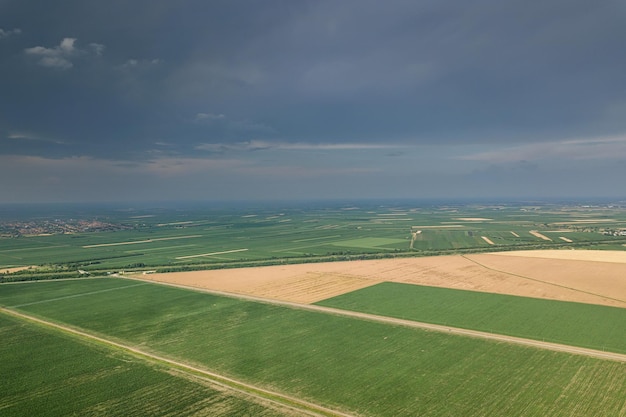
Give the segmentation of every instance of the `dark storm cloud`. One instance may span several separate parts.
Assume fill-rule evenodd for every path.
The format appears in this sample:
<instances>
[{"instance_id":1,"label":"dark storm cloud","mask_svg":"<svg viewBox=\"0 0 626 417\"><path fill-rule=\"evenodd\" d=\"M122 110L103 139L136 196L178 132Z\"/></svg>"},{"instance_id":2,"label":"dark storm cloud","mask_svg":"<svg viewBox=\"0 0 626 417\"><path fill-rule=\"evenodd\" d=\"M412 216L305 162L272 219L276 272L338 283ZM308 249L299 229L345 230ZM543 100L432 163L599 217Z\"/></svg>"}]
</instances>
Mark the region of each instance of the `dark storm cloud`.
<instances>
[{"instance_id":1,"label":"dark storm cloud","mask_svg":"<svg viewBox=\"0 0 626 417\"><path fill-rule=\"evenodd\" d=\"M560 140L572 137L618 134L626 129L626 57L623 53L625 7L618 1L413 1L157 1L0 1L0 88L0 152L5 153L140 160L162 155L197 155L198 149L242 149L241 143L317 144L350 143L491 143ZM10 138L26 131L39 139L27 141Z\"/></svg>"},{"instance_id":2,"label":"dark storm cloud","mask_svg":"<svg viewBox=\"0 0 626 417\"><path fill-rule=\"evenodd\" d=\"M544 1L451 0L391 1L345 0L292 1L120 0L0 0L0 175L14 181L0 184L0 194L12 200L97 198L103 194L144 198L214 196L343 196L446 195L473 196L532 194L543 175L550 186L538 194L549 195L553 188L577 194L576 185L586 185L581 194L620 190L626 156L626 54L625 7L621 1L548 0Z\"/></svg>"}]
</instances>

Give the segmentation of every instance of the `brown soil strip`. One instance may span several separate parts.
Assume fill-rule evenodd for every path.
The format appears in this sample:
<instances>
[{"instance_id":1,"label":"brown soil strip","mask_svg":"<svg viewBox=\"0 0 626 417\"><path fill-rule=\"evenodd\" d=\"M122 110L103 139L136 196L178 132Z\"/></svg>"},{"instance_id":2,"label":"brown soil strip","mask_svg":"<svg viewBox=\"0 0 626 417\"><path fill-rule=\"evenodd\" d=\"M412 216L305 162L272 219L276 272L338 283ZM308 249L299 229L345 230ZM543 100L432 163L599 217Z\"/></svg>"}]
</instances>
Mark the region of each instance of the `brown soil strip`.
<instances>
[{"instance_id":1,"label":"brown soil strip","mask_svg":"<svg viewBox=\"0 0 626 417\"><path fill-rule=\"evenodd\" d=\"M626 251L590 250L556 249L550 249L546 250L536 250L514 251L492 253L492 255L547 259L560 260L565 260L597 262L605 262L626 264Z\"/></svg>"},{"instance_id":2,"label":"brown soil strip","mask_svg":"<svg viewBox=\"0 0 626 417\"><path fill-rule=\"evenodd\" d=\"M568 243L572 243L573 241L571 239L564 237L560 237L558 238Z\"/></svg>"},{"instance_id":3,"label":"brown soil strip","mask_svg":"<svg viewBox=\"0 0 626 417\"><path fill-rule=\"evenodd\" d=\"M529 233L538 238L548 241L552 241L552 239L542 234L537 231L530 231Z\"/></svg>"},{"instance_id":4,"label":"brown soil strip","mask_svg":"<svg viewBox=\"0 0 626 417\"><path fill-rule=\"evenodd\" d=\"M491 245L495 245L496 244L487 237L483 236L480 237L487 243Z\"/></svg>"},{"instance_id":5,"label":"brown soil strip","mask_svg":"<svg viewBox=\"0 0 626 417\"><path fill-rule=\"evenodd\" d=\"M412 236L409 248L412 249L414 248L414 243L417 238L417 235L422 233L422 231L420 230L418 230L414 232L411 232L411 236Z\"/></svg>"},{"instance_id":6,"label":"brown soil strip","mask_svg":"<svg viewBox=\"0 0 626 417\"><path fill-rule=\"evenodd\" d=\"M33 268L36 268L36 266L20 266L22 267L18 267L6 268L0 269L0 273L5 274L10 274L16 272Z\"/></svg>"}]
</instances>

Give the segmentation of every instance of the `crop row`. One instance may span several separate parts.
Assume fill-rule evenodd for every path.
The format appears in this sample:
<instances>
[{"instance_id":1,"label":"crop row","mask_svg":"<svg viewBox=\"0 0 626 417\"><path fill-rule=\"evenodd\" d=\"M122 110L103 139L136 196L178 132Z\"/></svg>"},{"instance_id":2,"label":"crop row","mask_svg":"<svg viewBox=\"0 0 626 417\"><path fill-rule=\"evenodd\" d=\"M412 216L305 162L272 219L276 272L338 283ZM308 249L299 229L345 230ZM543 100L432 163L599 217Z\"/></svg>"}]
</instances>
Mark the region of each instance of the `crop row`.
<instances>
[{"instance_id":1,"label":"crop row","mask_svg":"<svg viewBox=\"0 0 626 417\"><path fill-rule=\"evenodd\" d=\"M530 214L518 208L477 209L469 207L459 207L454 210L430 207L396 210L383 207L353 210L307 209L276 211L261 210L257 212L240 209L229 213L206 211L155 211L139 216L110 213L107 222L123 225L125 230L92 232L13 238L0 238L0 266L55 265L75 269L106 271L142 266L149 267L161 266L176 267L188 265L225 263L246 261L250 262L275 259L367 254L386 254L398 251L420 254L437 251L524 248L540 245L551 247L623 242L623 238L602 235L599 231L603 224L592 224L551 226L550 223L573 219L571 213L534 212ZM528 232L536 228L552 238L552 242L541 240ZM558 238L563 234L552 230L570 227L569 244ZM621 218L607 224L616 229L626 222ZM481 236L489 237L496 245L488 245ZM421 233L412 237L411 233L419 229ZM624 216L615 210L614 217ZM485 221L470 221L473 217Z\"/></svg>"},{"instance_id":2,"label":"crop row","mask_svg":"<svg viewBox=\"0 0 626 417\"><path fill-rule=\"evenodd\" d=\"M254 302L245 301L159 285L130 286L128 281L112 279L85 280L75 289L72 281L37 284L0 285L0 302L39 316L78 327L105 337L129 343L160 354L199 365L216 372L336 408L349 410L365 415L431 415L617 415L626 405L624 396L605 394L626 392L625 364L481 340ZM98 286L91 289L84 287L89 281ZM11 287L22 287L20 292Z\"/></svg>"},{"instance_id":3,"label":"crop row","mask_svg":"<svg viewBox=\"0 0 626 417\"><path fill-rule=\"evenodd\" d=\"M392 317L509 335L585 347L616 352L626 353L626 334L623 330L626 322L626 308L621 308L480 292L397 283L385 282L319 302L319 305Z\"/></svg>"},{"instance_id":4,"label":"crop row","mask_svg":"<svg viewBox=\"0 0 626 417\"><path fill-rule=\"evenodd\" d=\"M103 415L112 416L147 415L155 416L230 415L280 416L284 413L213 388L206 384L156 366L120 352L93 345L27 323L0 313L0 333L2 340L0 347L0 393L0 411L2 415L25 416Z\"/></svg>"}]
</instances>

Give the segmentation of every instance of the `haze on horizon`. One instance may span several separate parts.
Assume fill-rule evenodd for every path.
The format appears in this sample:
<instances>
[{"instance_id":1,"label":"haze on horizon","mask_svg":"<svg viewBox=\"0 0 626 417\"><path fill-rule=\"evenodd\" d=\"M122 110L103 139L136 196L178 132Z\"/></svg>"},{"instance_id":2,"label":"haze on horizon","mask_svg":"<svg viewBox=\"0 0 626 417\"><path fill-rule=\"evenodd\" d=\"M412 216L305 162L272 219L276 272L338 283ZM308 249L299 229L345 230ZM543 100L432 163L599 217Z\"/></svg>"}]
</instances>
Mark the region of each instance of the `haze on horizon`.
<instances>
[{"instance_id":1,"label":"haze on horizon","mask_svg":"<svg viewBox=\"0 0 626 417\"><path fill-rule=\"evenodd\" d=\"M548 0L540 2L483 0L471 2L457 0L381 1L356 0L180 1L157 0L115 1L71 0L40 2L29 0L0 0L0 203L104 201L407 198L625 197L626 159L626 35L626 5L619 1Z\"/></svg>"}]
</instances>

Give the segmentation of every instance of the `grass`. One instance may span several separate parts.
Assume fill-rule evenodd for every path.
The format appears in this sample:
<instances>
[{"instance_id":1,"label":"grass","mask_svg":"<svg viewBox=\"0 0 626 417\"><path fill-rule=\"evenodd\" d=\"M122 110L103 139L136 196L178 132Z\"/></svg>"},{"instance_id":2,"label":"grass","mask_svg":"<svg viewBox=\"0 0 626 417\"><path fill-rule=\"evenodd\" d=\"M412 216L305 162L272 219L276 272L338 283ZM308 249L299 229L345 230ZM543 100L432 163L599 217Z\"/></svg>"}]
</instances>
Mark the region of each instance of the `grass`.
<instances>
[{"instance_id":1,"label":"grass","mask_svg":"<svg viewBox=\"0 0 626 417\"><path fill-rule=\"evenodd\" d=\"M548 300L506 295L396 283L385 282L319 302L318 305L412 320L535 339L616 352L626 353L626 335L624 328L626 321L626 309L596 305Z\"/></svg>"},{"instance_id":2,"label":"grass","mask_svg":"<svg viewBox=\"0 0 626 417\"><path fill-rule=\"evenodd\" d=\"M111 279L88 278L90 279L76 279L69 283L59 285L57 281L37 281L26 283L4 284L0 287L0 306L13 306L39 302L56 299L62 299L88 293L122 289L127 286L135 285L138 283Z\"/></svg>"},{"instance_id":3,"label":"grass","mask_svg":"<svg viewBox=\"0 0 626 417\"><path fill-rule=\"evenodd\" d=\"M626 239L603 235L600 231L603 227L626 228L626 215L622 209L582 209L578 207L528 207L520 205L498 206L465 205L461 206L400 205L393 206L370 203L348 210L338 204L333 207L241 208L230 210L211 208L188 208L183 210L149 209L126 211L94 208L64 215L73 218L97 218L129 228L124 230L10 238L0 238L0 270L7 265L46 265L50 268L40 273L51 273L58 264L72 271L79 269L105 272L119 269L219 265L225 263L257 262L279 259L293 259L304 260L339 255L377 254L386 255L397 253L420 255L430 255L440 252L556 247L624 243ZM586 215L600 219L597 224L556 225ZM199 254L224 252L243 248L249 249L244 252L181 259L177 258ZM549 232L568 227L573 243L568 244L557 238L562 232ZM553 242L542 241L530 235L528 230L537 230L554 238ZM409 249L412 226L425 226L413 243L413 249ZM32 217L41 220L63 218L63 213L53 212ZM485 217L492 220L475 222L458 220L458 218ZM497 246L487 245L480 236L490 237ZM0 211L0 233L7 214ZM617 221L604 224L602 218L611 218ZM460 225L452 229L444 227L453 224ZM25 271L24 276L34 273Z\"/></svg>"},{"instance_id":4,"label":"grass","mask_svg":"<svg viewBox=\"0 0 626 417\"><path fill-rule=\"evenodd\" d=\"M626 406L626 364L420 330L266 304L244 301L158 285L129 286L128 281L113 279L84 280L77 288L74 281L54 282L49 285L29 284L0 285L0 300L3 305L58 299L24 306L19 309L36 315L82 328L94 333L188 362L198 364L214 371L332 407L350 410L366 415L394 416L401 415L445 416L450 415L566 416L619 415ZM85 291L85 282L94 282L99 290L128 286L118 291Z\"/></svg>"},{"instance_id":5,"label":"grass","mask_svg":"<svg viewBox=\"0 0 626 417\"><path fill-rule=\"evenodd\" d=\"M141 415L162 416L221 415L225 416L240 415L278 416L287 414L230 394L221 389L219 390L196 378L185 377L180 373L154 365L119 351L92 344L0 313L0 376L0 414L15 416L42 416L97 415L118 416Z\"/></svg>"},{"instance_id":6,"label":"grass","mask_svg":"<svg viewBox=\"0 0 626 417\"><path fill-rule=\"evenodd\" d=\"M356 239L339 241L332 244L341 247L347 247L369 249L383 249L389 246L396 246L400 245L404 248L408 247L409 242L405 239L376 238L359 238L361 239Z\"/></svg>"}]
</instances>

